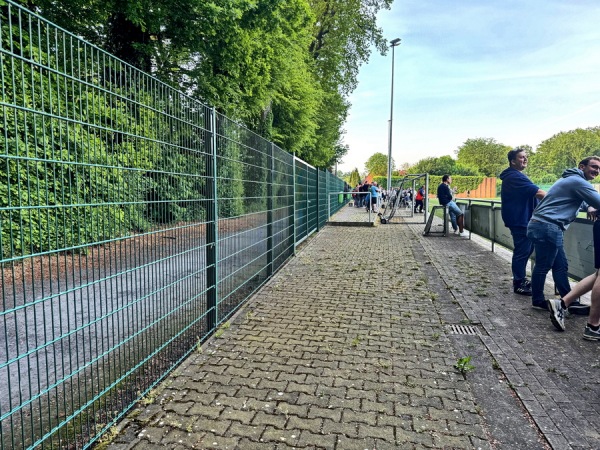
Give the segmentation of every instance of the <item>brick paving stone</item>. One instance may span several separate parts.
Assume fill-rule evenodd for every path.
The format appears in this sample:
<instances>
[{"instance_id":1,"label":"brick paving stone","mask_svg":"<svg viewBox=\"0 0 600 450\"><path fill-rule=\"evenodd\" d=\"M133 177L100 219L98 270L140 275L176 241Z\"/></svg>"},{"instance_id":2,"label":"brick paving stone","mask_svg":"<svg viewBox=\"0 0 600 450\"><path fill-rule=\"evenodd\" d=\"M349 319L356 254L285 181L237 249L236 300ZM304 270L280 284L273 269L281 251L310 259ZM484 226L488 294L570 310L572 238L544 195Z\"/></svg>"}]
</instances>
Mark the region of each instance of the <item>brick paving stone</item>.
<instances>
[{"instance_id":1,"label":"brick paving stone","mask_svg":"<svg viewBox=\"0 0 600 450\"><path fill-rule=\"evenodd\" d=\"M252 421L252 426L265 426L269 425L279 429L283 429L288 419L283 413L279 415L275 415L271 413L267 413L266 411L259 411L254 417Z\"/></svg>"},{"instance_id":2,"label":"brick paving stone","mask_svg":"<svg viewBox=\"0 0 600 450\"><path fill-rule=\"evenodd\" d=\"M222 420L234 421L238 421L242 423L247 425L251 423L255 416L257 412L253 411L244 410L228 407L222 411L220 418Z\"/></svg>"},{"instance_id":3,"label":"brick paving stone","mask_svg":"<svg viewBox=\"0 0 600 450\"><path fill-rule=\"evenodd\" d=\"M301 430L296 429L294 430L282 430L267 426L264 430L261 438L261 442L274 443L284 443L291 446L297 445L300 438Z\"/></svg>"},{"instance_id":4,"label":"brick paving stone","mask_svg":"<svg viewBox=\"0 0 600 450\"><path fill-rule=\"evenodd\" d=\"M344 410L342 417L343 422L363 423L375 426L377 422L377 414L372 412L363 412L351 410Z\"/></svg>"},{"instance_id":5,"label":"brick paving stone","mask_svg":"<svg viewBox=\"0 0 600 450\"><path fill-rule=\"evenodd\" d=\"M142 440L146 441L152 444L157 444L161 442L165 434L169 432L169 429L164 427L146 427L139 433L138 438Z\"/></svg>"},{"instance_id":6,"label":"brick paving stone","mask_svg":"<svg viewBox=\"0 0 600 450\"><path fill-rule=\"evenodd\" d=\"M289 430L300 430L319 431L321 428L323 423L323 419L319 418L310 418L306 417L290 416L285 426Z\"/></svg>"},{"instance_id":7,"label":"brick paving stone","mask_svg":"<svg viewBox=\"0 0 600 450\"><path fill-rule=\"evenodd\" d=\"M373 426L365 424L359 423L358 428L358 438L368 438L379 439L383 440L387 442L392 442L395 440L394 433L394 427L390 426Z\"/></svg>"},{"instance_id":8,"label":"brick paving stone","mask_svg":"<svg viewBox=\"0 0 600 450\"><path fill-rule=\"evenodd\" d=\"M202 418L198 418L192 426L192 430L196 432L202 430L205 432L210 432L216 435L223 436L229 428L231 426L231 422L222 420L217 420Z\"/></svg>"},{"instance_id":9,"label":"brick paving stone","mask_svg":"<svg viewBox=\"0 0 600 450\"><path fill-rule=\"evenodd\" d=\"M194 442L192 442L192 448L203 449L234 449L239 448L239 443L240 439L237 437L226 437L213 435L209 433L205 435L201 438Z\"/></svg>"},{"instance_id":10,"label":"brick paving stone","mask_svg":"<svg viewBox=\"0 0 600 450\"><path fill-rule=\"evenodd\" d=\"M345 449L492 448L493 430L472 391L470 374L463 376L453 366L459 355L444 325L449 321L475 321L482 333L478 343L493 357L507 393L512 385L516 391L511 400L535 423L542 434L539 448L600 448L598 434L600 407L589 399L599 398L600 388L596 380L600 363L596 347L580 342L582 320L570 318L566 333L553 333L546 314L538 314L506 286L510 283L510 262L471 241L449 236L445 238L422 237L422 223L361 228L327 227L306 241L285 267L276 274L230 322L231 326L220 338L208 340L201 353L193 353L157 391L155 404L139 407L140 413L125 420L112 450L158 446L197 448L280 449L303 448Z\"/></svg>"},{"instance_id":11,"label":"brick paving stone","mask_svg":"<svg viewBox=\"0 0 600 450\"><path fill-rule=\"evenodd\" d=\"M337 441L337 435L333 434L324 435L311 432L312 431L303 430L298 441L297 445L300 447L307 447L319 449L333 449Z\"/></svg>"}]
</instances>

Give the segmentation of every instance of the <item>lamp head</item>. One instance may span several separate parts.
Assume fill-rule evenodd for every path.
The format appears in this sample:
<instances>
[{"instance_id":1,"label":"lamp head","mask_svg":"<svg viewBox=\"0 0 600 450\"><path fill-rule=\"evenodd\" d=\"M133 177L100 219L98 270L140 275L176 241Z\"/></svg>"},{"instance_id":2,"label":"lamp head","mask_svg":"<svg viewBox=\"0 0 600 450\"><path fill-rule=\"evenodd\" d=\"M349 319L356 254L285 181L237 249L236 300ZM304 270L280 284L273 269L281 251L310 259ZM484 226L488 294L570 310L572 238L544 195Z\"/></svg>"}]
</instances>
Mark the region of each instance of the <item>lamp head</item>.
<instances>
[{"instance_id":1,"label":"lamp head","mask_svg":"<svg viewBox=\"0 0 600 450\"><path fill-rule=\"evenodd\" d=\"M396 38L392 40L391 39L390 43L392 47L396 46L400 44L401 40L400 38Z\"/></svg>"}]
</instances>

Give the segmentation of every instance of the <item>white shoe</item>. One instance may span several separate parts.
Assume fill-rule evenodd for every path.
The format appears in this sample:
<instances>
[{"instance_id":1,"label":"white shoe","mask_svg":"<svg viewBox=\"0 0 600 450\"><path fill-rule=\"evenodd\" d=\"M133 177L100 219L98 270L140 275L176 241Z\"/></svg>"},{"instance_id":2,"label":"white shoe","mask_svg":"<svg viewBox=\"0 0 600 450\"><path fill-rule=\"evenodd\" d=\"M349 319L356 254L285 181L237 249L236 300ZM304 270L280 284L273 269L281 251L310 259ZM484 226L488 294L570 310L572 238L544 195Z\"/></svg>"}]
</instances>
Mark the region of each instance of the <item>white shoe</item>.
<instances>
[{"instance_id":1,"label":"white shoe","mask_svg":"<svg viewBox=\"0 0 600 450\"><path fill-rule=\"evenodd\" d=\"M468 231L464 230L462 231L464 232L459 233L459 236L462 237L469 237L469 235Z\"/></svg>"}]
</instances>

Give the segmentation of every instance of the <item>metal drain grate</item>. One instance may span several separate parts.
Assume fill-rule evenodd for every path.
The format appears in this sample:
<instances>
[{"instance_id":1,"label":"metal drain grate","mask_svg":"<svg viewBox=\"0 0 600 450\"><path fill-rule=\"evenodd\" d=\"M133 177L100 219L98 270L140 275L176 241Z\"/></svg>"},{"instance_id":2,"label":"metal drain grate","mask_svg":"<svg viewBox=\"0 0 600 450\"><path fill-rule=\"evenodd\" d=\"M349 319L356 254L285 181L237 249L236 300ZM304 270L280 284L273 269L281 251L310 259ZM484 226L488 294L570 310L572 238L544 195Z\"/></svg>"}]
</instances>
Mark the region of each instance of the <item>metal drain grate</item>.
<instances>
[{"instance_id":1,"label":"metal drain grate","mask_svg":"<svg viewBox=\"0 0 600 450\"><path fill-rule=\"evenodd\" d=\"M447 330L449 334L460 335L472 335L479 336L480 332L476 326L466 325L453 324L447 326Z\"/></svg>"}]
</instances>

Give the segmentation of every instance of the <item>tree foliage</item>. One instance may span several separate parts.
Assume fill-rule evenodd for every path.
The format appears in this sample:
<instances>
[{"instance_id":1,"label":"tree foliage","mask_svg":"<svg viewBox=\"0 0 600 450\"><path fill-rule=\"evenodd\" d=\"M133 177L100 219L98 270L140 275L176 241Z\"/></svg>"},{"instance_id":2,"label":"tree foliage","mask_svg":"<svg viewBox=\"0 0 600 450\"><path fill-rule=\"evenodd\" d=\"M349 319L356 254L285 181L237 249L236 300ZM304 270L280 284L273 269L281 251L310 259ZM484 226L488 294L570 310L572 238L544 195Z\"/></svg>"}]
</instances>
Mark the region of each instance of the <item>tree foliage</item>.
<instances>
[{"instance_id":1,"label":"tree foliage","mask_svg":"<svg viewBox=\"0 0 600 450\"><path fill-rule=\"evenodd\" d=\"M476 169L483 175L490 177L495 177L505 168L507 164L506 156L511 147L498 143L492 138L477 138L468 140L456 150L457 158L457 162L464 167L470 167Z\"/></svg>"},{"instance_id":2,"label":"tree foliage","mask_svg":"<svg viewBox=\"0 0 600 450\"><path fill-rule=\"evenodd\" d=\"M431 175L439 175L441 176L445 174L469 176L474 176L479 174L477 169L470 167L465 167L459 163L449 155L438 157L428 157L419 161L408 169L409 174L429 173Z\"/></svg>"},{"instance_id":3,"label":"tree foliage","mask_svg":"<svg viewBox=\"0 0 600 450\"><path fill-rule=\"evenodd\" d=\"M347 181L350 187L353 188L357 186L360 183L361 179L358 169L359 168L355 168L350 174Z\"/></svg>"},{"instance_id":4,"label":"tree foliage","mask_svg":"<svg viewBox=\"0 0 600 450\"><path fill-rule=\"evenodd\" d=\"M374 176L387 176L388 166L388 156L379 152L374 154L369 158L365 164L365 169L366 167L368 173ZM391 166L393 172L395 165L392 157Z\"/></svg>"},{"instance_id":5,"label":"tree foliage","mask_svg":"<svg viewBox=\"0 0 600 450\"><path fill-rule=\"evenodd\" d=\"M377 12L389 8L393 0L219 0L30 0L26 4L48 19L114 54L126 62L153 75L210 105L285 149L319 167L330 167L340 158L339 149L349 105L347 97L356 87L359 68L369 57L373 47L384 54L386 43L376 23Z\"/></svg>"},{"instance_id":6,"label":"tree foliage","mask_svg":"<svg viewBox=\"0 0 600 450\"><path fill-rule=\"evenodd\" d=\"M541 183L548 182L552 182L559 178L564 170L568 168L576 167L581 160L588 156L595 155L600 155L600 127L592 127L584 129L579 128L574 130L559 133L544 141L538 146L536 151L531 157L528 166L528 173L531 178Z\"/></svg>"}]
</instances>

